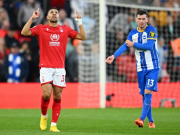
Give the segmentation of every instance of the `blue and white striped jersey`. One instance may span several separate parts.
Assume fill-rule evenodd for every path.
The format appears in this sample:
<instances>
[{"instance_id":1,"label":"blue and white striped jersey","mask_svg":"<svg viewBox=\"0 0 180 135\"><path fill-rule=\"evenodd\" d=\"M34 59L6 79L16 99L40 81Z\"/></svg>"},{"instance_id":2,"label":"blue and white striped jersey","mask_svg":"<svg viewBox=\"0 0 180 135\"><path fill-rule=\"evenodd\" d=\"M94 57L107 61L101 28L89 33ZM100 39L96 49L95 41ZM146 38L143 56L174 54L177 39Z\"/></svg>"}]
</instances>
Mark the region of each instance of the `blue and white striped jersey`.
<instances>
[{"instance_id":1,"label":"blue and white striped jersey","mask_svg":"<svg viewBox=\"0 0 180 135\"><path fill-rule=\"evenodd\" d=\"M131 31L128 36L128 40L139 43L144 44L142 43L147 43L147 40L155 40L155 42L152 49L150 50L145 50L139 49L134 47L135 54L136 60L137 71L139 72L139 71L155 69L159 69L160 66L159 61L158 55L157 42L157 33L156 29L152 26L148 25L145 29L146 30L138 30L138 28L131 30Z\"/></svg>"}]
</instances>

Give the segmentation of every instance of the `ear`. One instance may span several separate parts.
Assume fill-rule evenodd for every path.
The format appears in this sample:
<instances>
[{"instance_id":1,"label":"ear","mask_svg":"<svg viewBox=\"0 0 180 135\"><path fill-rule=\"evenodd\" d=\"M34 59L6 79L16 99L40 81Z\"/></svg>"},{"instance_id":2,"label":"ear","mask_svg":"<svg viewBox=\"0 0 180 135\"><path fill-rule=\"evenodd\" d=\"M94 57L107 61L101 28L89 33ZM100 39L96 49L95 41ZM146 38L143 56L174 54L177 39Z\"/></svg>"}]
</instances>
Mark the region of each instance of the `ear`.
<instances>
[{"instance_id":1,"label":"ear","mask_svg":"<svg viewBox=\"0 0 180 135\"><path fill-rule=\"evenodd\" d=\"M46 15L47 21L49 19L48 15L47 17Z\"/></svg>"},{"instance_id":2,"label":"ear","mask_svg":"<svg viewBox=\"0 0 180 135\"><path fill-rule=\"evenodd\" d=\"M149 22L149 18L147 18L147 22Z\"/></svg>"},{"instance_id":3,"label":"ear","mask_svg":"<svg viewBox=\"0 0 180 135\"><path fill-rule=\"evenodd\" d=\"M137 21L137 16L135 19L136 23Z\"/></svg>"}]
</instances>

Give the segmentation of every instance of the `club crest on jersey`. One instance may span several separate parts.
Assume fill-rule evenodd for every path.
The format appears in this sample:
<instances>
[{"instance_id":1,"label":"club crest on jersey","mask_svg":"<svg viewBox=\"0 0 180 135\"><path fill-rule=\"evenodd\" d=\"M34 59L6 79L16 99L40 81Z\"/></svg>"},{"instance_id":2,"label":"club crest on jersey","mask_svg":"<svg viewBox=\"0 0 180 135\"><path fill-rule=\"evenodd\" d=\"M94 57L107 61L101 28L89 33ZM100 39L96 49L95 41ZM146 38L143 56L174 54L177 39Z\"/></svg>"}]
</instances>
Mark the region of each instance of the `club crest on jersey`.
<instances>
[{"instance_id":1,"label":"club crest on jersey","mask_svg":"<svg viewBox=\"0 0 180 135\"><path fill-rule=\"evenodd\" d=\"M155 35L156 35L154 31L151 31L150 34L151 37L155 37Z\"/></svg>"},{"instance_id":2,"label":"club crest on jersey","mask_svg":"<svg viewBox=\"0 0 180 135\"><path fill-rule=\"evenodd\" d=\"M60 32L63 32L63 30L61 26L60 28Z\"/></svg>"},{"instance_id":3,"label":"club crest on jersey","mask_svg":"<svg viewBox=\"0 0 180 135\"><path fill-rule=\"evenodd\" d=\"M60 37L59 35L55 34L51 34L50 37L52 41L58 41Z\"/></svg>"}]
</instances>

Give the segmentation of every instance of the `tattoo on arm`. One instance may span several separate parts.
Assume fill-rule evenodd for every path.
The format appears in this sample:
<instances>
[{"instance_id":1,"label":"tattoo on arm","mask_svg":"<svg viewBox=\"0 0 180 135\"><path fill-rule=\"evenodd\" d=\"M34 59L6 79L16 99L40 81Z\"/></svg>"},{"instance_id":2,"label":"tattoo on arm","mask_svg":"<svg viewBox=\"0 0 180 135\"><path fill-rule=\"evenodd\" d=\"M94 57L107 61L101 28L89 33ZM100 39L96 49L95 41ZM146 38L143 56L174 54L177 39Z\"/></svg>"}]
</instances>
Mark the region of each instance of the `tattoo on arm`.
<instances>
[{"instance_id":1,"label":"tattoo on arm","mask_svg":"<svg viewBox=\"0 0 180 135\"><path fill-rule=\"evenodd\" d=\"M36 18L32 18L32 21L36 20L34 19Z\"/></svg>"}]
</instances>

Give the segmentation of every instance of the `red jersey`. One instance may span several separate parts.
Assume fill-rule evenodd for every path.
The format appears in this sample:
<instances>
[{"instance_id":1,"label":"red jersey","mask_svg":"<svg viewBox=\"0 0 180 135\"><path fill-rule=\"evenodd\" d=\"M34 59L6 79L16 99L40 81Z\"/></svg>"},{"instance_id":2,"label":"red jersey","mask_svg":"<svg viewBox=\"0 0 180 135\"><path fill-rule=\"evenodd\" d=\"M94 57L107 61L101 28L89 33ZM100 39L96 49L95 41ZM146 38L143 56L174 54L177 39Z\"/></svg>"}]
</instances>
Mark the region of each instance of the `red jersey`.
<instances>
[{"instance_id":1,"label":"red jersey","mask_svg":"<svg viewBox=\"0 0 180 135\"><path fill-rule=\"evenodd\" d=\"M59 25L56 27L52 27L48 25L44 25L40 24L30 29L32 33L32 36L36 35L38 38L40 50L40 60L39 67L43 67L60 68L64 68L65 56L67 41L68 37L73 38L74 38L77 36L78 32L65 25Z\"/></svg>"}]
</instances>

